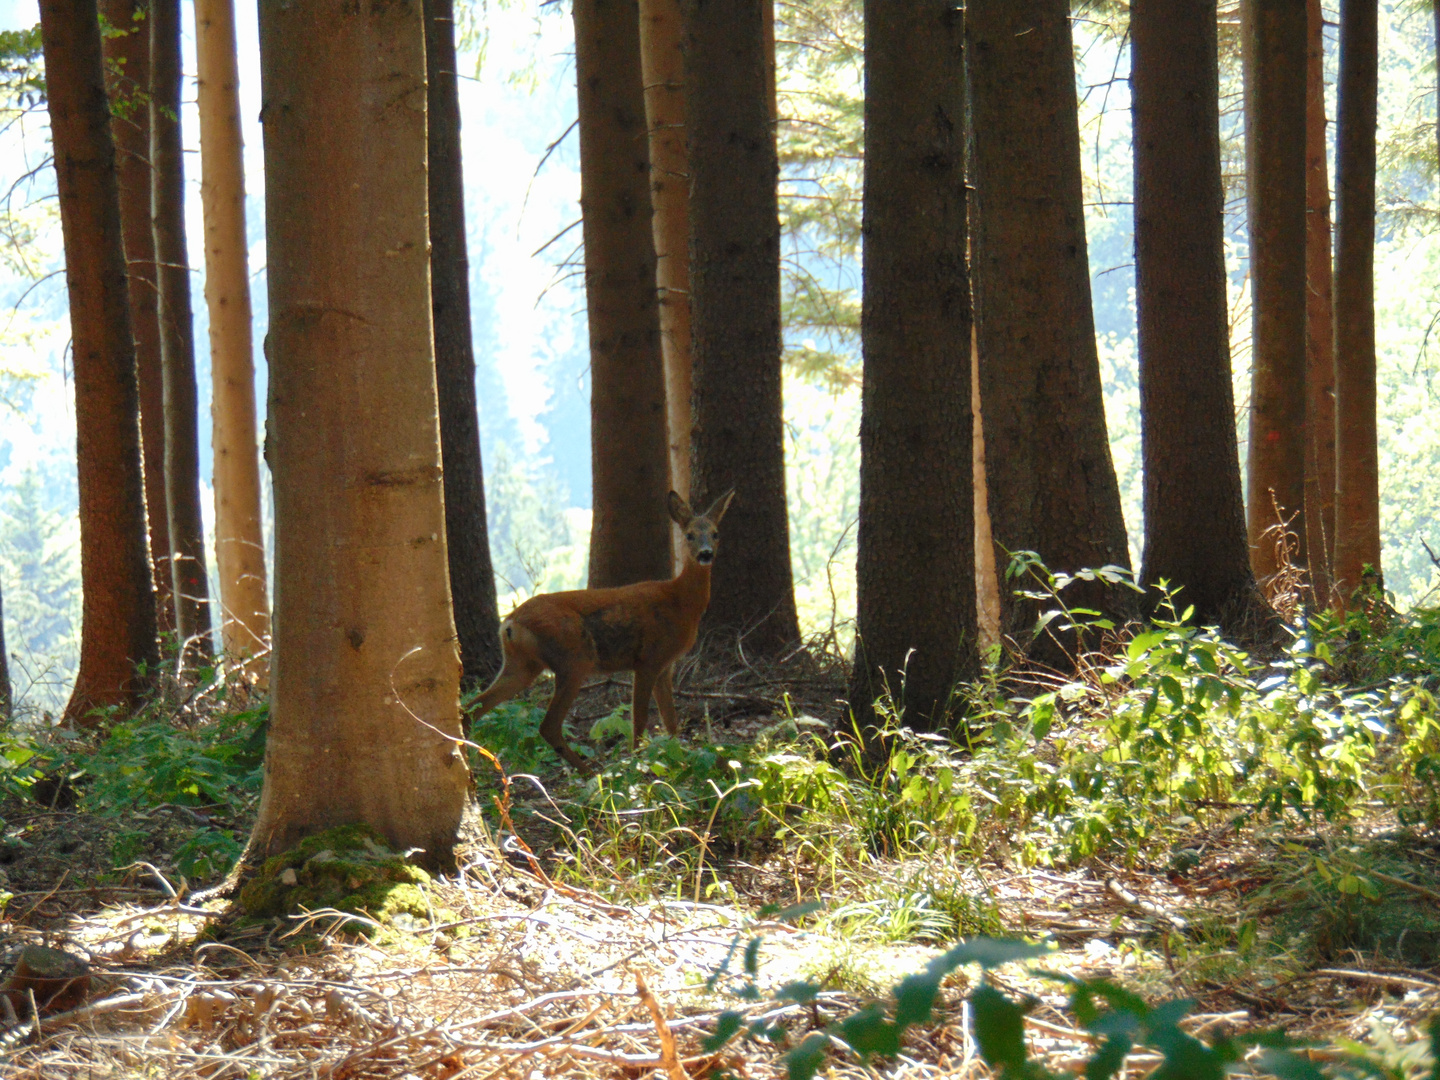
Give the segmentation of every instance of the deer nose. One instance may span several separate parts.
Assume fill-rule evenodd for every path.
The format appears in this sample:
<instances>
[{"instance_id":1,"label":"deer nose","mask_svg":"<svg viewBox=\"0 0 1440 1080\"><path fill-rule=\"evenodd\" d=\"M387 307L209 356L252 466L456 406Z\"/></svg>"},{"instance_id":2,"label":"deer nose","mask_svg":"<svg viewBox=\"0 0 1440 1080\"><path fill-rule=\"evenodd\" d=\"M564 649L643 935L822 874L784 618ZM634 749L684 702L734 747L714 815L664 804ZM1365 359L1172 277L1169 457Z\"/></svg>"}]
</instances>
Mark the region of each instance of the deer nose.
<instances>
[{"instance_id":1,"label":"deer nose","mask_svg":"<svg viewBox=\"0 0 1440 1080\"><path fill-rule=\"evenodd\" d=\"M714 556L714 552L712 548L702 548L697 552L696 557L697 561L702 565L709 565L713 560Z\"/></svg>"}]
</instances>

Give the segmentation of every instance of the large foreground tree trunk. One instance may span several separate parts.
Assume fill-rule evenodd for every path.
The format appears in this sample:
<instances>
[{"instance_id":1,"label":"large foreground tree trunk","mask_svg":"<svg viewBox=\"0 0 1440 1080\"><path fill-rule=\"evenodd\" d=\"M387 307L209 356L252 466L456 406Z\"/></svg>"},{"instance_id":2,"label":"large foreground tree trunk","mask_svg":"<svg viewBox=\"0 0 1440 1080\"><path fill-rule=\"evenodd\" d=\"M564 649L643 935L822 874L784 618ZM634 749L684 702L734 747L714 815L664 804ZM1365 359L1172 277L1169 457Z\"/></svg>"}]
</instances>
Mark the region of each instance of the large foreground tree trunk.
<instances>
[{"instance_id":1,"label":"large foreground tree trunk","mask_svg":"<svg viewBox=\"0 0 1440 1080\"><path fill-rule=\"evenodd\" d=\"M150 12L152 77L151 128L152 193L164 391L166 491L178 636L192 660L208 657L212 650L210 639L211 624L200 490L198 426L192 307L184 213L184 172L181 124L180 0L152 0Z\"/></svg>"},{"instance_id":2,"label":"large foreground tree trunk","mask_svg":"<svg viewBox=\"0 0 1440 1080\"><path fill-rule=\"evenodd\" d=\"M96 0L44 0L40 7L49 110L66 263L76 404L78 487L83 602L80 664L65 718L82 726L95 726L104 720L94 709L136 707L146 687L135 668L142 663L152 668L158 661L154 600L145 542L145 519L139 438L139 408L114 151L102 61Z\"/></svg>"},{"instance_id":3,"label":"large foreground tree trunk","mask_svg":"<svg viewBox=\"0 0 1440 1080\"><path fill-rule=\"evenodd\" d=\"M453 0L429 0L425 3L428 122L429 233L431 242L431 293L444 484L445 516L451 591L462 666L462 682L468 689L483 686L498 672L502 663L495 579L489 546L475 382L461 152L461 135Z\"/></svg>"},{"instance_id":4,"label":"large foreground tree trunk","mask_svg":"<svg viewBox=\"0 0 1440 1080\"><path fill-rule=\"evenodd\" d=\"M1068 0L973 0L967 9L976 199L973 271L987 459L989 509L1000 566L1009 565L1004 551L1032 550L1055 572L1130 563L1126 533L1107 434L1095 337L1082 197L1078 116ZM1067 593L1067 602L1126 614L1134 605L1129 595L1096 587ZM1003 631L1023 643L1030 640L1036 606L1007 595ZM1057 663L1062 659L1041 640L1042 654Z\"/></svg>"},{"instance_id":5,"label":"large foreground tree trunk","mask_svg":"<svg viewBox=\"0 0 1440 1080\"><path fill-rule=\"evenodd\" d=\"M1306 190L1307 237L1306 242L1306 478L1305 515L1311 582L1317 604L1324 607L1333 603L1333 563L1335 532L1335 375L1333 322L1333 288L1324 73L1324 18L1320 0L1307 0Z\"/></svg>"},{"instance_id":6,"label":"large foreground tree trunk","mask_svg":"<svg viewBox=\"0 0 1440 1080\"><path fill-rule=\"evenodd\" d=\"M636 0L574 0L583 224L591 354L592 528L589 558L589 586L598 589L671 576L671 533L665 498L669 486L665 387L656 286L648 146L640 62L639 17Z\"/></svg>"},{"instance_id":7,"label":"large foreground tree trunk","mask_svg":"<svg viewBox=\"0 0 1440 1080\"><path fill-rule=\"evenodd\" d=\"M259 653L269 644L269 611L261 515L243 162L233 0L196 0L197 53L206 275L205 296L208 307L212 373L212 443L214 463L215 541L224 652L234 662ZM268 665L262 662L248 665L255 679L264 680Z\"/></svg>"},{"instance_id":8,"label":"large foreground tree trunk","mask_svg":"<svg viewBox=\"0 0 1440 1080\"><path fill-rule=\"evenodd\" d=\"M737 495L726 516L723 553L717 558L711 601L703 627L725 649L740 635L745 656L775 658L789 651L799 640L789 548L783 432L779 282L778 164L768 95L762 7L771 0L683 0L687 142L691 173L690 242L693 388L692 499L704 505L733 485Z\"/></svg>"},{"instance_id":9,"label":"large foreground tree trunk","mask_svg":"<svg viewBox=\"0 0 1440 1080\"><path fill-rule=\"evenodd\" d=\"M424 25L420 0L319 0L303 5L264 0L260 10L270 328L269 453L276 499L276 603L266 775L250 853L259 857L287 849L307 834L342 824L368 823L399 850L418 848L432 865L449 863L468 788L469 773L457 746L459 662L450 602L431 330L427 211Z\"/></svg>"},{"instance_id":10,"label":"large foreground tree trunk","mask_svg":"<svg viewBox=\"0 0 1440 1080\"><path fill-rule=\"evenodd\" d=\"M165 479L164 397L152 211L152 173L150 161L150 27L147 8L133 0L104 0L99 9L111 28L123 32L101 38L110 96L132 330L135 343L140 406L144 485L158 633L171 638L176 630Z\"/></svg>"},{"instance_id":11,"label":"large foreground tree trunk","mask_svg":"<svg viewBox=\"0 0 1440 1080\"><path fill-rule=\"evenodd\" d=\"M690 495L692 404L689 252L689 167L686 145L681 14L679 0L640 0L640 44L650 156L653 228L666 399L671 487L687 501ZM679 531L673 532L675 567L683 566L684 550Z\"/></svg>"},{"instance_id":12,"label":"large foreground tree trunk","mask_svg":"<svg viewBox=\"0 0 1440 1080\"><path fill-rule=\"evenodd\" d=\"M1305 4L1290 0L1243 0L1242 39L1245 76L1245 136L1253 313L1252 334L1253 366L1248 456L1247 524L1252 564L1257 578L1266 588L1280 568L1274 527L1287 520L1296 545L1295 565L1306 566L1306 529L1304 524L1306 313L1306 120L1307 18Z\"/></svg>"},{"instance_id":13,"label":"large foreground tree trunk","mask_svg":"<svg viewBox=\"0 0 1440 1080\"><path fill-rule=\"evenodd\" d=\"M946 730L956 684L978 676L970 379L970 295L966 264L965 117L961 15L951 0L868 0L865 6L865 128L863 376L857 578L857 637L849 702L859 722L868 720L875 698L888 688L909 726L922 731Z\"/></svg>"},{"instance_id":14,"label":"large foreground tree trunk","mask_svg":"<svg viewBox=\"0 0 1440 1080\"><path fill-rule=\"evenodd\" d=\"M1376 0L1342 0L1337 131L1336 239L1334 287L1337 441L1335 585L1342 606L1362 583L1365 567L1381 572L1374 302L1374 258L1378 27Z\"/></svg>"},{"instance_id":15,"label":"large foreground tree trunk","mask_svg":"<svg viewBox=\"0 0 1440 1080\"><path fill-rule=\"evenodd\" d=\"M1218 624L1229 633L1255 632L1268 613L1250 568L1235 423L1228 334L1220 148L1216 0L1135 0L1131 7L1136 277L1144 487L1145 540L1142 578L1147 587L1167 581L1201 624Z\"/></svg>"}]
</instances>

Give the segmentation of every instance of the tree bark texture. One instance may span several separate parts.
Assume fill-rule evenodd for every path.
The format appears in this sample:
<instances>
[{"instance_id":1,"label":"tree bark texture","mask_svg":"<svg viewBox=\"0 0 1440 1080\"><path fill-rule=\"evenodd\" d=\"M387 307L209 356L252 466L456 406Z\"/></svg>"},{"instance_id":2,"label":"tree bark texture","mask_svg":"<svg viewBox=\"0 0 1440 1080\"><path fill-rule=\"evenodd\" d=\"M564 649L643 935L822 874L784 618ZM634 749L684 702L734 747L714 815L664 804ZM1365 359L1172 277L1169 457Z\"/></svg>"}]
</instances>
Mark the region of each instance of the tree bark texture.
<instances>
[{"instance_id":1,"label":"tree bark texture","mask_svg":"<svg viewBox=\"0 0 1440 1080\"><path fill-rule=\"evenodd\" d=\"M863 268L861 470L857 565L857 639L850 693L851 708L862 725L871 717L874 700L888 688L908 727L928 731L947 730L954 687L979 674L974 537L972 417L969 396L971 298L966 264L965 131L962 16L951 0L868 0L865 6L865 110L866 158L863 218Z\"/></svg>"},{"instance_id":2,"label":"tree bark texture","mask_svg":"<svg viewBox=\"0 0 1440 1080\"><path fill-rule=\"evenodd\" d=\"M12 713L13 707L12 688L8 668L8 653L5 646L3 611L3 603L0 603L0 718L8 719Z\"/></svg>"},{"instance_id":3,"label":"tree bark texture","mask_svg":"<svg viewBox=\"0 0 1440 1080\"><path fill-rule=\"evenodd\" d=\"M641 61L649 142L653 228L662 352L664 366L671 488L688 501L690 494L691 399L692 395L689 258L689 167L686 146L681 14L679 0L639 0ZM673 532L675 568L684 565L684 546L678 530Z\"/></svg>"},{"instance_id":4,"label":"tree bark texture","mask_svg":"<svg viewBox=\"0 0 1440 1080\"><path fill-rule=\"evenodd\" d=\"M197 55L206 277L205 296L208 309L212 375L212 444L214 463L215 541L224 652L234 662L259 653L269 645L269 610L261 513L243 161L233 0L196 0ZM259 661L248 666L254 678L264 680L267 665Z\"/></svg>"},{"instance_id":5,"label":"tree bark texture","mask_svg":"<svg viewBox=\"0 0 1440 1080\"><path fill-rule=\"evenodd\" d=\"M1108 439L1094 329L1083 207L1073 49L1067 0L972 0L967 12L975 196L973 273L987 459L988 500L999 565L1009 566L1007 551L1032 550L1057 572L1106 565L1130 566L1126 533ZM1087 587L1067 592L1066 602L1128 614L1134 601L1117 591ZM1036 616L1035 604L1007 596L1003 632L1023 643L1029 640Z\"/></svg>"},{"instance_id":6,"label":"tree bark texture","mask_svg":"<svg viewBox=\"0 0 1440 1080\"><path fill-rule=\"evenodd\" d=\"M988 504L983 423L979 375L978 344L973 317L970 326L970 374L971 380L973 513L975 526L974 545L977 581L977 609L978 639L982 657L999 644L1002 605Z\"/></svg>"},{"instance_id":7,"label":"tree bark texture","mask_svg":"<svg viewBox=\"0 0 1440 1080\"><path fill-rule=\"evenodd\" d=\"M1335 383L1330 195L1327 161L1327 125L1325 101L1323 12L1320 0L1307 0L1306 193L1306 429L1305 516L1311 583L1316 601L1321 607L1333 604L1332 575L1335 533Z\"/></svg>"},{"instance_id":8,"label":"tree bark texture","mask_svg":"<svg viewBox=\"0 0 1440 1080\"><path fill-rule=\"evenodd\" d=\"M726 516L724 550L716 559L711 602L701 629L721 648L729 648L738 633L745 656L774 658L788 652L799 640L790 558L783 434L779 276L778 163L768 101L762 0L683 0L687 142L691 174L690 239L693 386L692 501L704 506L733 485L737 495Z\"/></svg>"},{"instance_id":9,"label":"tree bark texture","mask_svg":"<svg viewBox=\"0 0 1440 1080\"><path fill-rule=\"evenodd\" d=\"M1378 33L1376 0L1342 0L1340 12L1340 54L1337 120L1337 161L1334 298L1337 436L1335 585L1340 602L1347 605L1359 585L1366 565L1381 572L1374 304L1374 256Z\"/></svg>"},{"instance_id":10,"label":"tree bark texture","mask_svg":"<svg viewBox=\"0 0 1440 1080\"><path fill-rule=\"evenodd\" d=\"M638 7L636 0L574 0L583 225L591 355L592 524L588 586L600 588L668 578L672 570L671 533L665 498L669 488L667 413L657 294L649 152L641 70Z\"/></svg>"},{"instance_id":11,"label":"tree bark texture","mask_svg":"<svg viewBox=\"0 0 1440 1080\"><path fill-rule=\"evenodd\" d=\"M211 655L211 622L200 494L197 390L195 372L193 323L184 212L184 170L181 124L180 0L152 0L150 11L152 82L151 117L152 205L158 285L165 423L165 472L177 634L192 661Z\"/></svg>"},{"instance_id":12,"label":"tree bark texture","mask_svg":"<svg viewBox=\"0 0 1440 1080\"><path fill-rule=\"evenodd\" d=\"M138 705L147 686L136 665L158 663L154 599L147 556L134 339L131 328L115 156L103 69L97 5L93 0L45 0L40 6L49 111L66 263L76 401L77 456L83 604L80 660L76 683L66 709L66 719L81 726L98 726L104 719L93 710L114 707L125 711Z\"/></svg>"},{"instance_id":13,"label":"tree bark texture","mask_svg":"<svg viewBox=\"0 0 1440 1080\"><path fill-rule=\"evenodd\" d=\"M483 687L498 671L502 663L496 585L489 546L476 389L470 303L453 0L425 0L429 168L428 173L431 288L449 572L464 684L468 688Z\"/></svg>"},{"instance_id":14,"label":"tree bark texture","mask_svg":"<svg viewBox=\"0 0 1440 1080\"><path fill-rule=\"evenodd\" d=\"M419 848L432 866L449 863L470 777L457 747L459 666L449 588L432 331L427 218L425 32L421 0L320 0L304 5L264 0L260 13L270 327L269 459L274 479L276 519L276 600L265 784L249 854L258 858L287 849L308 834L343 824L369 823L397 850Z\"/></svg>"},{"instance_id":15,"label":"tree bark texture","mask_svg":"<svg viewBox=\"0 0 1440 1080\"><path fill-rule=\"evenodd\" d=\"M165 478L164 398L152 210L152 181L150 157L150 27L147 8L133 0L104 0L99 10L112 28L126 32L102 38L111 108L132 329L134 335L140 403L142 457L150 553L158 632L163 637L172 637L176 631Z\"/></svg>"},{"instance_id":16,"label":"tree bark texture","mask_svg":"<svg viewBox=\"0 0 1440 1080\"><path fill-rule=\"evenodd\" d=\"M1275 528L1283 519L1295 540L1295 565L1306 566L1306 530L1304 521L1306 317L1306 115L1307 17L1305 4L1290 0L1244 0L1241 8L1250 258L1253 303L1252 344L1253 361L1248 458L1247 523L1252 565L1262 587L1267 587L1280 568Z\"/></svg>"},{"instance_id":17,"label":"tree bark texture","mask_svg":"<svg viewBox=\"0 0 1440 1080\"><path fill-rule=\"evenodd\" d=\"M1144 494L1145 537L1142 580L1148 588L1166 581L1179 592L1179 606L1193 605L1199 624L1218 624L1228 632L1254 630L1267 612L1250 568L1235 423L1228 334L1220 148L1216 0L1133 0L1131 11L1136 277Z\"/></svg>"}]
</instances>

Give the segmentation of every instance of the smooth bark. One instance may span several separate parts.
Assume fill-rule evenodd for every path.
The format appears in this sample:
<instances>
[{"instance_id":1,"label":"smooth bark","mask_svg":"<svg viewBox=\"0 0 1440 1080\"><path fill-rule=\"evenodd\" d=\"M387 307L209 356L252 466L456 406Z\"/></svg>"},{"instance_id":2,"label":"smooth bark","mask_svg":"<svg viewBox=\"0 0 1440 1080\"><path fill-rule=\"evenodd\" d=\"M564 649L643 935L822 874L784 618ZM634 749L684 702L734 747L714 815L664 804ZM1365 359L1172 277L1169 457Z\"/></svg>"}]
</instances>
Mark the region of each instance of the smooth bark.
<instances>
[{"instance_id":1,"label":"smooth bark","mask_svg":"<svg viewBox=\"0 0 1440 1080\"><path fill-rule=\"evenodd\" d=\"M1307 228L1306 251L1306 432L1305 515L1311 584L1317 604L1323 607L1334 603L1332 582L1335 532L1335 375L1333 321L1333 284L1324 73L1324 19L1320 0L1307 0L1306 200Z\"/></svg>"},{"instance_id":2,"label":"smooth bark","mask_svg":"<svg viewBox=\"0 0 1440 1080\"><path fill-rule=\"evenodd\" d=\"M212 444L214 464L215 538L223 649L227 657L239 662L268 648L270 632L257 441L243 157L233 0L196 0L197 57L206 276L205 297L208 309L212 375ZM246 668L263 685L268 665L257 661Z\"/></svg>"},{"instance_id":3,"label":"smooth bark","mask_svg":"<svg viewBox=\"0 0 1440 1080\"><path fill-rule=\"evenodd\" d=\"M425 34L420 0L320 0L304 5L264 0L260 12L270 330L269 455L275 490L276 598L266 773L250 857L286 850L308 834L342 824L368 823L397 850L420 849L422 860L437 867L450 863L470 777L459 747L459 661L450 601L432 334L427 220Z\"/></svg>"},{"instance_id":4,"label":"smooth bark","mask_svg":"<svg viewBox=\"0 0 1440 1080\"><path fill-rule=\"evenodd\" d=\"M152 210L152 173L150 161L150 27L147 8L133 0L104 0L99 11L113 29L125 32L101 38L111 106L132 331L134 336L139 389L144 485L157 626L161 638L172 638L176 630L165 479L164 398Z\"/></svg>"},{"instance_id":5,"label":"smooth bark","mask_svg":"<svg viewBox=\"0 0 1440 1080\"><path fill-rule=\"evenodd\" d=\"M97 6L93 0L44 0L40 6L50 121L66 264L76 408L78 489L83 603L80 659L76 683L65 711L66 719L84 728L103 724L105 708L126 711L138 706L148 685L138 666L152 670L158 661L154 600L147 557L134 340L131 329L114 146L103 70Z\"/></svg>"},{"instance_id":6,"label":"smooth bark","mask_svg":"<svg viewBox=\"0 0 1440 1080\"><path fill-rule=\"evenodd\" d=\"M672 563L670 522L665 507L669 478L665 381L660 337L647 132L641 72L638 5L635 0L574 0L585 273L591 359L592 525L589 558L589 587L604 588L669 577Z\"/></svg>"},{"instance_id":7,"label":"smooth bark","mask_svg":"<svg viewBox=\"0 0 1440 1080\"><path fill-rule=\"evenodd\" d=\"M988 500L998 564L1007 568L1013 551L1035 551L1051 570L1068 572L1107 565L1129 567L1128 544L1108 439L1095 337L1083 208L1073 47L1067 0L973 0L966 12L973 121L973 276L987 460ZM1088 586L1068 591L1065 602L1127 616L1134 606L1129 591ZM1006 595L1003 631L1024 646L1030 643L1038 609L1034 603ZM1035 641L1040 656L1056 665L1067 661L1047 635Z\"/></svg>"},{"instance_id":8,"label":"smooth bark","mask_svg":"<svg viewBox=\"0 0 1440 1080\"><path fill-rule=\"evenodd\" d=\"M200 491L198 412L189 262L184 215L184 169L181 124L180 0L152 0L150 11L152 81L151 114L152 205L156 260L164 400L165 478L177 635L192 663L211 655L211 625Z\"/></svg>"},{"instance_id":9,"label":"smooth bark","mask_svg":"<svg viewBox=\"0 0 1440 1080\"><path fill-rule=\"evenodd\" d=\"M1356 589L1365 584L1381 585L1374 294L1374 256L1378 22L1376 0L1342 0L1340 15L1340 55L1336 142L1337 158L1334 300L1336 383L1336 508L1335 587L1341 606L1348 606ZM1376 575L1367 582L1365 572L1369 566Z\"/></svg>"},{"instance_id":10,"label":"smooth bark","mask_svg":"<svg viewBox=\"0 0 1440 1080\"><path fill-rule=\"evenodd\" d=\"M777 192L778 165L767 87L763 0L683 0L687 142L691 173L690 238L693 397L692 500L704 505L733 486L737 494L726 518L725 552L716 565L712 598L702 629L718 648L733 653L736 638L745 657L780 658L800 641L790 561L784 459L779 286L780 239Z\"/></svg>"},{"instance_id":11,"label":"smooth bark","mask_svg":"<svg viewBox=\"0 0 1440 1080\"><path fill-rule=\"evenodd\" d=\"M1228 633L1255 632L1269 614L1250 567L1235 424L1228 331L1219 122L1216 0L1133 0L1131 14L1136 276L1145 527L1142 583L1178 590L1177 606L1193 606L1198 624L1218 624ZM1150 592L1150 603L1158 603L1162 595Z\"/></svg>"},{"instance_id":12,"label":"smooth bark","mask_svg":"<svg viewBox=\"0 0 1440 1080\"><path fill-rule=\"evenodd\" d=\"M965 116L961 14L950 0L868 0L865 6L865 111L866 161L863 214L863 267L861 468L857 558L857 637L850 692L851 710L862 725L872 716L874 700L887 690L909 727L932 732L949 728L955 686L979 675L974 538L972 414L969 393L971 311L966 257Z\"/></svg>"},{"instance_id":13,"label":"smooth bark","mask_svg":"<svg viewBox=\"0 0 1440 1080\"><path fill-rule=\"evenodd\" d=\"M1293 537L1295 566L1307 566L1304 500L1306 394L1306 115L1307 17L1305 4L1290 0L1244 0L1241 7L1250 257L1253 304L1252 329L1252 380L1247 469L1247 529L1256 579L1267 589L1282 567L1276 535L1281 524Z\"/></svg>"},{"instance_id":14,"label":"smooth bark","mask_svg":"<svg viewBox=\"0 0 1440 1080\"><path fill-rule=\"evenodd\" d=\"M664 365L671 487L687 501L690 495L691 405L692 401L689 254L689 167L686 146L681 14L679 0L639 0L641 60L650 158L653 227L662 351ZM672 533L676 569L684 564L684 546L678 529Z\"/></svg>"},{"instance_id":15,"label":"smooth bark","mask_svg":"<svg viewBox=\"0 0 1440 1080\"><path fill-rule=\"evenodd\" d=\"M451 591L462 666L462 684L471 689L483 686L498 672L502 663L495 579L489 546L476 390L470 303L453 0L426 0L429 230L431 245L431 298L444 485L446 529Z\"/></svg>"}]
</instances>

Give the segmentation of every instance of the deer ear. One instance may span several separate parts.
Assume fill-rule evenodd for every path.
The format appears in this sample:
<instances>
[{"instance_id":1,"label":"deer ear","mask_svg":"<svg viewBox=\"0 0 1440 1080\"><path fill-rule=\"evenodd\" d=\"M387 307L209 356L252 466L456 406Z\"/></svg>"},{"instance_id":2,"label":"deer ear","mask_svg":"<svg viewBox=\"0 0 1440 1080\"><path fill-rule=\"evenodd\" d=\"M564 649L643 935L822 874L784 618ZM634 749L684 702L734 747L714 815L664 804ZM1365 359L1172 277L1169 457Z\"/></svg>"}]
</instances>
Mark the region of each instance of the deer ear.
<instances>
[{"instance_id":1,"label":"deer ear","mask_svg":"<svg viewBox=\"0 0 1440 1080\"><path fill-rule=\"evenodd\" d=\"M735 489L732 488L716 500L705 513L705 518L715 525L719 524L735 495Z\"/></svg>"},{"instance_id":2,"label":"deer ear","mask_svg":"<svg viewBox=\"0 0 1440 1080\"><path fill-rule=\"evenodd\" d=\"M688 526L694 515L692 510L685 500L672 490L668 496L668 510L671 517L682 529Z\"/></svg>"}]
</instances>

